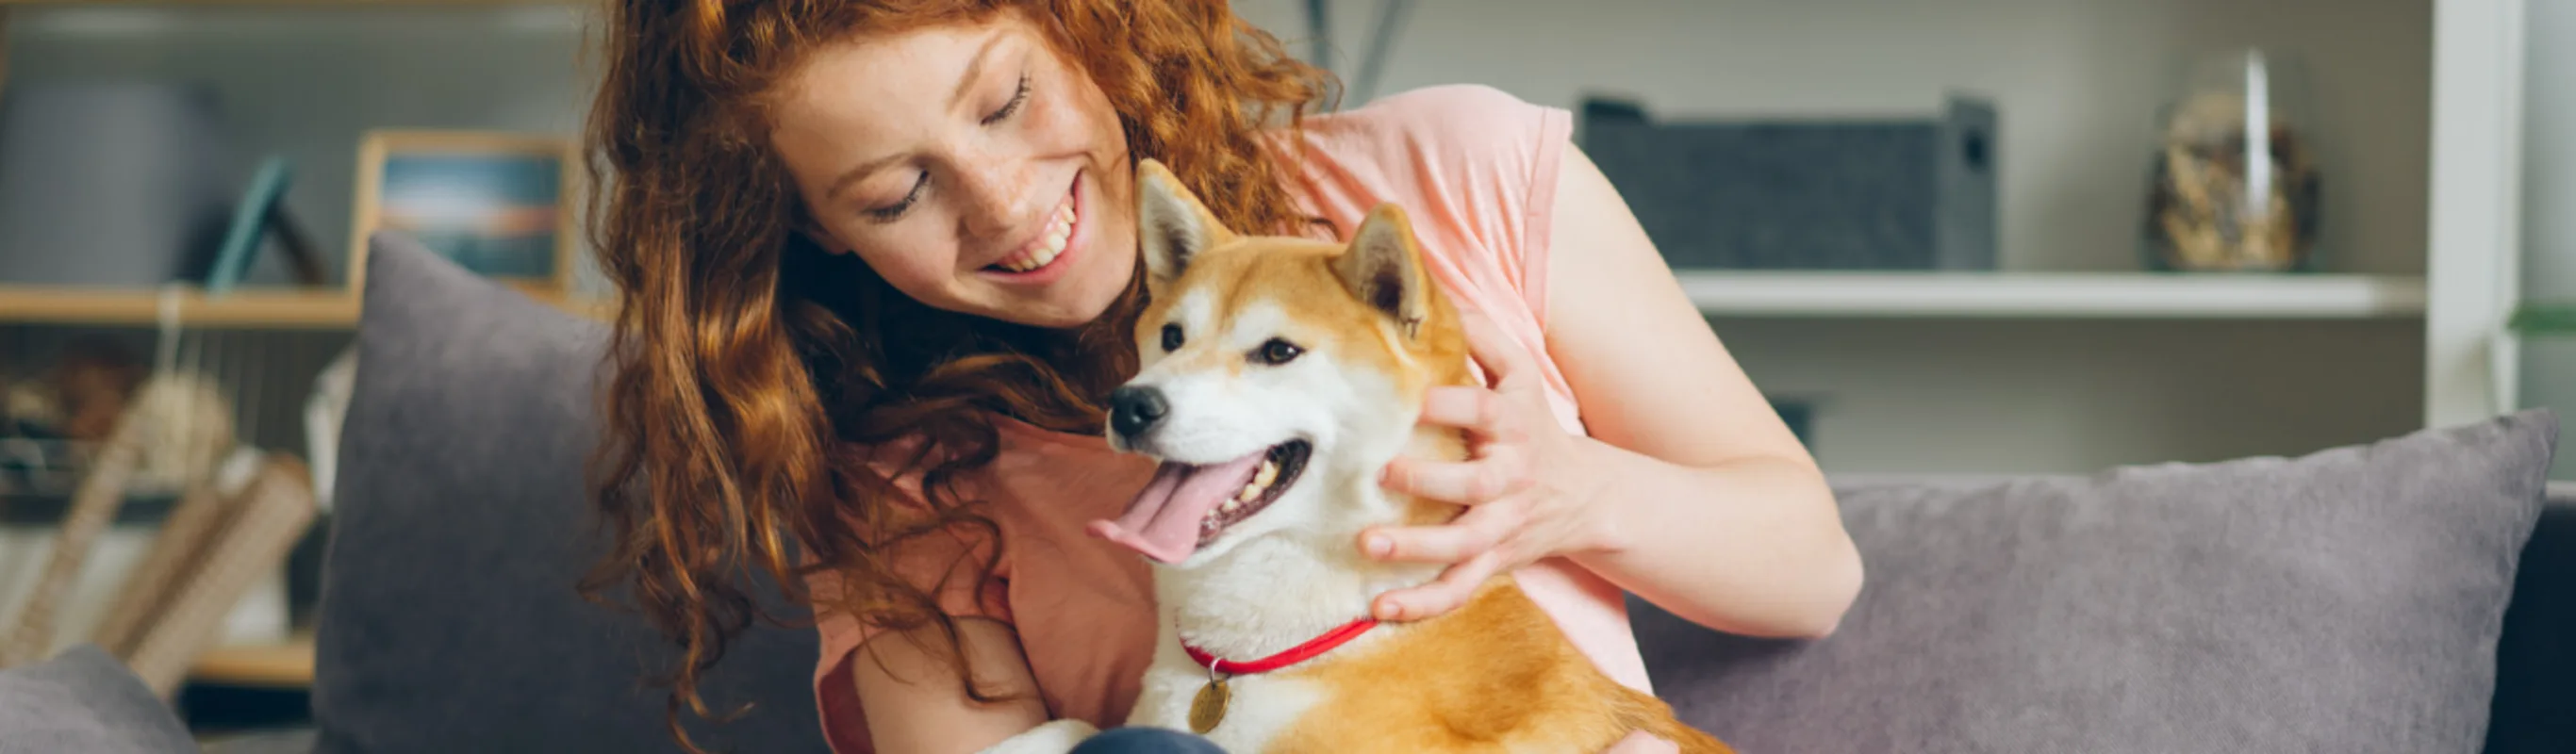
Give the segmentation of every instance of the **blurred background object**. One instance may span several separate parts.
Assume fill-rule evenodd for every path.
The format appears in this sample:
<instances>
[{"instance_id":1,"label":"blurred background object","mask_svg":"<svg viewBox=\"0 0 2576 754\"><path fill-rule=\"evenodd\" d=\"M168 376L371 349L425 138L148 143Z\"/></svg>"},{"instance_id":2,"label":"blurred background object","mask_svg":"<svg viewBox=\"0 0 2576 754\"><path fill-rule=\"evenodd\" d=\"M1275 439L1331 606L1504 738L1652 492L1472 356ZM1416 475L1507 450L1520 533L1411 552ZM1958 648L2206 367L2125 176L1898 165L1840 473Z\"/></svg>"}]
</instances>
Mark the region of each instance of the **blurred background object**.
<instances>
[{"instance_id":1,"label":"blurred background object","mask_svg":"<svg viewBox=\"0 0 2576 754\"><path fill-rule=\"evenodd\" d=\"M156 81L19 81L0 89L0 250L0 279L18 284L149 287L172 281L202 281L230 213L240 174L231 145L222 132L223 116L215 90L203 84Z\"/></svg>"},{"instance_id":2,"label":"blurred background object","mask_svg":"<svg viewBox=\"0 0 2576 754\"><path fill-rule=\"evenodd\" d=\"M2306 103L2304 81L2294 64L2264 49L2213 54L2193 65L2186 88L2166 108L2158 151L2154 159L2145 224L2149 265L2157 269L2195 271L2284 271L2309 269L2319 221L2320 167L2313 149L2315 122Z\"/></svg>"},{"instance_id":3,"label":"blurred background object","mask_svg":"<svg viewBox=\"0 0 2576 754\"><path fill-rule=\"evenodd\" d=\"M1950 95L1936 114L1861 119L1791 118L1664 122L1655 120L1637 103L1588 97L1581 106L1576 141L1620 191L1669 264L1684 269L1991 271L1996 268L1994 141L2000 125L1993 103L1973 96Z\"/></svg>"},{"instance_id":4,"label":"blurred background object","mask_svg":"<svg viewBox=\"0 0 2576 754\"><path fill-rule=\"evenodd\" d=\"M478 134L551 146L552 176L575 173L568 147L588 86L577 63L583 3L315 2L290 3L0 2L0 297L0 656L42 655L71 641L101 642L210 731L301 720L311 664L311 613L340 420L356 365L350 343L364 281L355 277L362 146L371 131ZM543 215L542 288L563 305L595 311L598 287L570 223L574 186L562 183L534 216ZM100 463L119 422L141 417L124 462Z\"/></svg>"}]
</instances>

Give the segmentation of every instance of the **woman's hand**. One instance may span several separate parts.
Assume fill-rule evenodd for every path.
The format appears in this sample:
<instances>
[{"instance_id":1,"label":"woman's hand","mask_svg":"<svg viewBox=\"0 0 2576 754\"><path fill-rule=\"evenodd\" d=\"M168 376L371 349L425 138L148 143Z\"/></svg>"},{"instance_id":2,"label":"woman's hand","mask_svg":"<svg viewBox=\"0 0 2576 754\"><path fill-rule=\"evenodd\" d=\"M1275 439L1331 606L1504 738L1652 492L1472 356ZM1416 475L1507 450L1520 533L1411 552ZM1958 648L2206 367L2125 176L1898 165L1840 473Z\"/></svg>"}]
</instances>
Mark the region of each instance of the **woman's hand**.
<instances>
[{"instance_id":1,"label":"woman's hand","mask_svg":"<svg viewBox=\"0 0 2576 754\"><path fill-rule=\"evenodd\" d=\"M1371 609L1381 621L1419 620L1460 608L1488 577L1544 558L1602 547L1609 524L1590 504L1602 482L1580 446L1588 440L1562 429L1546 402L1538 370L1529 355L1480 314L1460 310L1473 357L1489 376L1493 387L1435 387L1427 394L1420 422L1466 430L1470 459L1459 463L1400 456L1385 468L1381 483L1391 491L1468 506L1462 516L1442 525L1372 529L1362 534L1359 545L1368 556L1381 560L1441 563L1450 565L1435 582L1380 595Z\"/></svg>"},{"instance_id":2,"label":"woman's hand","mask_svg":"<svg viewBox=\"0 0 2576 754\"><path fill-rule=\"evenodd\" d=\"M1678 745L1642 731L1636 731L1616 742L1604 754L1677 754L1680 750Z\"/></svg>"}]
</instances>

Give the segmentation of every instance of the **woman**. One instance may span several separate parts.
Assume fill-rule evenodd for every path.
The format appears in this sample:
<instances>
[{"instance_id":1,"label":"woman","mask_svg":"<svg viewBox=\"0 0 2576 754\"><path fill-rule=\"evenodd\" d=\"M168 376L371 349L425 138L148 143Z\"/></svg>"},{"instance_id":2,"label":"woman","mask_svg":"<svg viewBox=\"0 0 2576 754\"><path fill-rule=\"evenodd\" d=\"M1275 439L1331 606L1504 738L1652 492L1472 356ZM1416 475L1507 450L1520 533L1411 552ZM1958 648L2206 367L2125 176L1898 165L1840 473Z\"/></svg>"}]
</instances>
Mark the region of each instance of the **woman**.
<instances>
[{"instance_id":1,"label":"woman","mask_svg":"<svg viewBox=\"0 0 2576 754\"><path fill-rule=\"evenodd\" d=\"M1441 580L1381 596L1370 608L1385 620L1415 620L1452 610L1486 576L1509 569L1607 672L1642 689L1648 683L1620 606L1623 588L1715 630L1808 638L1829 633L1858 590L1862 568L1816 467L1717 342L1601 174L1567 141L1569 114L1478 87L1433 87L1337 114L1313 115L1330 82L1218 3L1201 0L626 0L613 10L589 149L606 169L595 241L625 303L619 314L600 504L622 536L590 588L623 583L688 651L673 692L699 712L693 681L759 609L741 573L761 573L813 602L824 642L814 690L837 751L972 751L1053 718L1121 722L1154 635L1145 565L1079 529L1115 513L1145 482L1151 462L1110 452L1100 439L1104 398L1135 366L1129 330L1140 304L1132 168L1144 156L1165 161L1229 227L1334 237L1380 201L1402 202L1417 220L1436 277L1477 323L1476 359L1495 385L1433 394L1423 420L1473 431L1474 462L1391 464L1386 486L1472 506L1450 525L1372 532L1353 544L1372 557L1452 563Z\"/></svg>"}]
</instances>

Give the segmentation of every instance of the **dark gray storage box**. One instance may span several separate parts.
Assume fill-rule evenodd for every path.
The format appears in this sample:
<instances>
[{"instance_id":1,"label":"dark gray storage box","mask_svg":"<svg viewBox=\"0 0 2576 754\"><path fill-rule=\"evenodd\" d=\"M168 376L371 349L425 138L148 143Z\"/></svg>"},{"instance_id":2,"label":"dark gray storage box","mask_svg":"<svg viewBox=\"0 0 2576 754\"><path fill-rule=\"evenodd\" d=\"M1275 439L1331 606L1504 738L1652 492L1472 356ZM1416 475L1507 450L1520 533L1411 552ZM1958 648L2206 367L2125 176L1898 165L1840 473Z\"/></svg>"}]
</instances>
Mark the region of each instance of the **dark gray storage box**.
<instances>
[{"instance_id":1,"label":"dark gray storage box","mask_svg":"<svg viewBox=\"0 0 2576 754\"><path fill-rule=\"evenodd\" d=\"M0 282L29 285L138 288L201 280L223 236L244 178L233 159L216 90L204 84L115 80L107 81L12 81L0 96Z\"/></svg>"},{"instance_id":2,"label":"dark gray storage box","mask_svg":"<svg viewBox=\"0 0 2576 754\"><path fill-rule=\"evenodd\" d=\"M1669 263L1680 269L1989 270L1996 266L1996 111L1986 100L1953 95L1942 112L1919 119L1851 120L1801 119L1655 122L1639 105L1608 99L1587 99L1576 135L1578 142L1624 196Z\"/></svg>"}]
</instances>

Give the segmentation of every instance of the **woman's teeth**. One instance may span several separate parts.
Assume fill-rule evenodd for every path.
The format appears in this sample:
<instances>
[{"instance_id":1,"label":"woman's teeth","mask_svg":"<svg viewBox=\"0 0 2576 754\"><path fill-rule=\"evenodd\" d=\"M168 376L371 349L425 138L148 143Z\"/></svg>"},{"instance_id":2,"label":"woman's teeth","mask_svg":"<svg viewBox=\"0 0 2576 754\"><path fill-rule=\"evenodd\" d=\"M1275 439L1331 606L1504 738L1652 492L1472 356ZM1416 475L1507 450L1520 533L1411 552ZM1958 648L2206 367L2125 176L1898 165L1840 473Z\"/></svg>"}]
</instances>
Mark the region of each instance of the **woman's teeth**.
<instances>
[{"instance_id":1,"label":"woman's teeth","mask_svg":"<svg viewBox=\"0 0 2576 754\"><path fill-rule=\"evenodd\" d=\"M1020 252L994 266L1012 272L1026 272L1044 267L1063 252L1075 219L1072 203L1065 203L1051 220L1040 243L1034 248Z\"/></svg>"}]
</instances>

